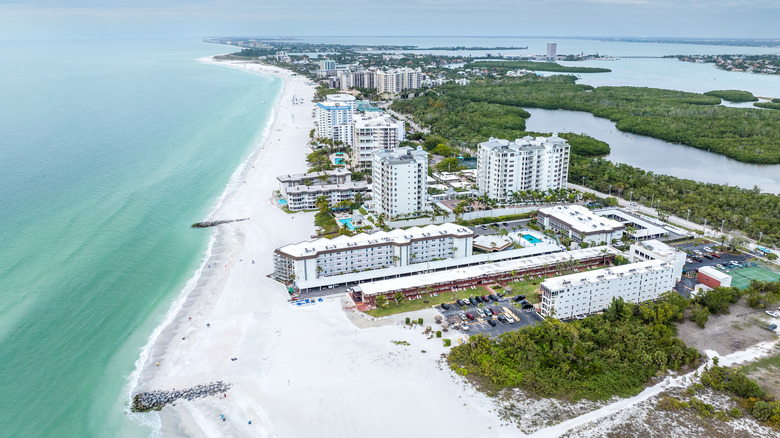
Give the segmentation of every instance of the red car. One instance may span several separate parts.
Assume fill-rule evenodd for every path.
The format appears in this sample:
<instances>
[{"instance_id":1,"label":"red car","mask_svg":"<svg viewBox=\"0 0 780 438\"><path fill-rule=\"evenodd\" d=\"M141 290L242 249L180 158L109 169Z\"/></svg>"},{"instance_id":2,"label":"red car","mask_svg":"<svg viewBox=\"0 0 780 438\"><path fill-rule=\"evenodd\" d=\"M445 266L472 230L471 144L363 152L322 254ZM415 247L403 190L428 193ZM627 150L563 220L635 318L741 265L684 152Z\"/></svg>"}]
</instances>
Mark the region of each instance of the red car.
<instances>
[{"instance_id":1,"label":"red car","mask_svg":"<svg viewBox=\"0 0 780 438\"><path fill-rule=\"evenodd\" d=\"M720 258L720 255L717 253L714 252L711 254L713 257Z\"/></svg>"},{"instance_id":2,"label":"red car","mask_svg":"<svg viewBox=\"0 0 780 438\"><path fill-rule=\"evenodd\" d=\"M475 318L473 314L471 313L466 313L466 317L470 320L474 320Z\"/></svg>"}]
</instances>

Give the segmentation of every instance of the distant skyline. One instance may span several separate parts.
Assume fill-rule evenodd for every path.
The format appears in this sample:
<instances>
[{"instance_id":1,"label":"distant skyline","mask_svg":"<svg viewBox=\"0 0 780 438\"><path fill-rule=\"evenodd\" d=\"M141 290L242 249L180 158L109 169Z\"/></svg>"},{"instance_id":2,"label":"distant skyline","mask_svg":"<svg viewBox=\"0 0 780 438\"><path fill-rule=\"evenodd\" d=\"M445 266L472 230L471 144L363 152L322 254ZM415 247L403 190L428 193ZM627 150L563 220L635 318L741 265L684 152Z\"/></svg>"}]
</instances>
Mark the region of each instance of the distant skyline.
<instances>
[{"instance_id":1,"label":"distant skyline","mask_svg":"<svg viewBox=\"0 0 780 438\"><path fill-rule=\"evenodd\" d=\"M12 0L0 0L0 39L106 37L144 37L183 36L192 37L293 35L332 36L384 35L453 36L564 36L718 38L780 38L780 0L494 0L487 2L460 0L397 0L389 2L376 2L352 0L290 0L283 2L239 0L159 0L112 1L88 0L35 0L23 3Z\"/></svg>"}]
</instances>

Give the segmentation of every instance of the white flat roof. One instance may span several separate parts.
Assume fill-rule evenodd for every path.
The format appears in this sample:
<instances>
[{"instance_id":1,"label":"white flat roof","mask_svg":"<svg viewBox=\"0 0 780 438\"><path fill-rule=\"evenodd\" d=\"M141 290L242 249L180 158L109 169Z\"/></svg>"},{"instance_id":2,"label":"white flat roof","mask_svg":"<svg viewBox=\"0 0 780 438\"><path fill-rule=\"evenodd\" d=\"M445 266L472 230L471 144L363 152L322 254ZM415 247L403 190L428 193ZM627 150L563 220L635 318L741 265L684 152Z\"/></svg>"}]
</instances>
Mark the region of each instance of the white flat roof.
<instances>
[{"instance_id":1,"label":"white flat roof","mask_svg":"<svg viewBox=\"0 0 780 438\"><path fill-rule=\"evenodd\" d=\"M639 241L631 245L634 245L645 248L663 257L670 256L680 251L675 248L670 246L660 241L655 239L645 241Z\"/></svg>"},{"instance_id":2,"label":"white flat roof","mask_svg":"<svg viewBox=\"0 0 780 438\"><path fill-rule=\"evenodd\" d=\"M636 229L632 234L637 237L657 236L669 233L663 226L646 219L617 208L610 208L598 210L595 212L600 216L613 215L622 219L617 222L629 222L643 227L645 229Z\"/></svg>"},{"instance_id":3,"label":"white flat roof","mask_svg":"<svg viewBox=\"0 0 780 438\"><path fill-rule=\"evenodd\" d=\"M643 262L578 273L552 278L544 281L542 285L551 291L564 289L586 283L595 283L626 276L638 275L665 269L671 269L671 264L660 260L651 260Z\"/></svg>"},{"instance_id":4,"label":"white flat roof","mask_svg":"<svg viewBox=\"0 0 780 438\"><path fill-rule=\"evenodd\" d=\"M564 205L539 209L538 213L546 215L558 221L567 225L576 232L589 234L598 233L609 233L625 227L620 222L602 217L598 215L586 208L578 205Z\"/></svg>"},{"instance_id":5,"label":"white flat roof","mask_svg":"<svg viewBox=\"0 0 780 438\"><path fill-rule=\"evenodd\" d=\"M439 225L430 225L423 227L413 227L405 230L401 229L396 229L389 232L381 231L370 234L362 233L352 236L346 236L342 235L332 239L323 238L291 244L278 248L278 252L297 258L316 257L319 252L326 251L353 249L370 245L394 243L398 244L407 243L414 239L433 239L439 236L451 235L459 238L473 236L474 232L469 228L451 223L446 223Z\"/></svg>"},{"instance_id":6,"label":"white flat roof","mask_svg":"<svg viewBox=\"0 0 780 438\"><path fill-rule=\"evenodd\" d=\"M364 181L354 181L349 183L339 184L333 184L313 185L309 186L303 185L294 186L287 189L287 194L290 195L302 193L317 193L335 191L360 190L368 190L368 184Z\"/></svg>"},{"instance_id":7,"label":"white flat roof","mask_svg":"<svg viewBox=\"0 0 780 438\"><path fill-rule=\"evenodd\" d=\"M599 246L590 248L513 260L454 269L438 272L425 273L411 276L382 280L360 284L360 288L364 294L369 296L396 290L416 288L448 282L458 281L515 271L522 271L540 267L547 265L551 266L572 259L578 260L601 256L605 254L617 255L621 253L613 248L606 246Z\"/></svg>"},{"instance_id":8,"label":"white flat roof","mask_svg":"<svg viewBox=\"0 0 780 438\"><path fill-rule=\"evenodd\" d=\"M421 263L416 263L404 266L379 269L326 277L322 277L306 281L296 280L296 286L302 290L326 287L337 284L349 284L372 281L389 277L407 275L426 271L463 267L473 264L480 264L489 261L495 262L534 256L547 253L562 252L561 248L554 244L538 244L537 246L488 254L472 255L472 256Z\"/></svg>"},{"instance_id":9,"label":"white flat roof","mask_svg":"<svg viewBox=\"0 0 780 438\"><path fill-rule=\"evenodd\" d=\"M731 276L727 274L709 266L705 266L698 269L698 272L701 273L722 283L725 280L731 278Z\"/></svg>"}]
</instances>

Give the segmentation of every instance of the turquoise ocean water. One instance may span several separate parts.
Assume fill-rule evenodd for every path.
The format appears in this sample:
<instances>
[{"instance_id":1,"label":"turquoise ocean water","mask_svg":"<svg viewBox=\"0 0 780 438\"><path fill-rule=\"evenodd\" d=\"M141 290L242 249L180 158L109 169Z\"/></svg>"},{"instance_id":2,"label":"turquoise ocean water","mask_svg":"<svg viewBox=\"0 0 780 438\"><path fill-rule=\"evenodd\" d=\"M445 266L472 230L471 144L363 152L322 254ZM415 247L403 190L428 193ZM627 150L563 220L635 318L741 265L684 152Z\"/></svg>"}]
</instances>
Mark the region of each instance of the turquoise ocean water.
<instances>
[{"instance_id":1,"label":"turquoise ocean water","mask_svg":"<svg viewBox=\"0 0 780 438\"><path fill-rule=\"evenodd\" d=\"M153 41L0 41L0 256L0 436L95 437L148 435L150 431L125 416L128 381L139 353L173 301L202 262L211 234L208 230L193 230L188 225L204 218L219 199L236 168L247 158L269 121L273 103L281 87L281 81L228 68L201 64L195 59L231 50L193 40Z\"/></svg>"}]
</instances>

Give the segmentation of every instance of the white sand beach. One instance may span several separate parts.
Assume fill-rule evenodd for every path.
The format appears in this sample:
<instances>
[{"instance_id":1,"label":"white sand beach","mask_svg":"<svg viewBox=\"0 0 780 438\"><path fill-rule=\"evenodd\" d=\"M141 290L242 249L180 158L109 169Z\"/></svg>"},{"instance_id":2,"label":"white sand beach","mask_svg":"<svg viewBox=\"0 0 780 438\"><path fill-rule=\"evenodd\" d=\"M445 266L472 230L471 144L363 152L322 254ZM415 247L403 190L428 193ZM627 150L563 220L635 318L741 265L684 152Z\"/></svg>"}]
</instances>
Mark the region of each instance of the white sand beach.
<instances>
[{"instance_id":1,"label":"white sand beach","mask_svg":"<svg viewBox=\"0 0 780 438\"><path fill-rule=\"evenodd\" d=\"M219 226L213 250L200 278L177 313L153 343L134 392L187 387L220 380L233 384L226 397L211 397L167 405L159 412L138 415L160 416L163 436L343 437L420 435L427 432L455 436L488 436L517 435L515 426L503 426L493 411L493 402L462 382L440 360L445 349L440 339L429 339L420 328L408 329L390 319L372 322L343 308L345 296L330 297L310 307L291 306L284 286L266 277L273 271L272 251L281 245L308 239L314 230L312 213L288 214L275 207L270 199L280 174L306 171L305 160L310 130L314 127L312 96L314 91L305 78L268 66L232 62L219 64L264 74L272 74L284 79L284 88L276 104L276 115L265 141L252 156L234 190L209 219L247 218L251 220ZM434 310L419 312L428 324L433 322ZM292 105L292 96L305 99L306 105ZM407 341L410 345L399 345L391 341Z\"/></svg>"}]
</instances>

